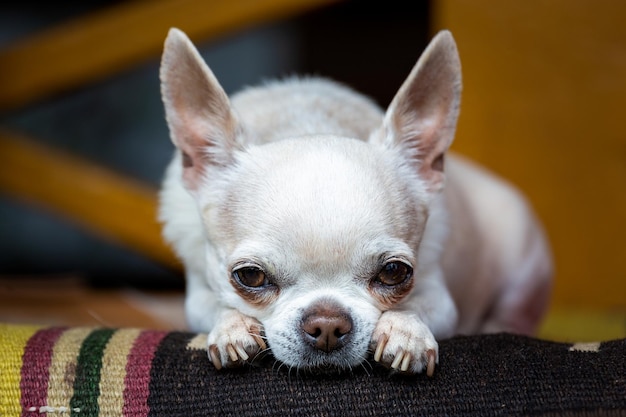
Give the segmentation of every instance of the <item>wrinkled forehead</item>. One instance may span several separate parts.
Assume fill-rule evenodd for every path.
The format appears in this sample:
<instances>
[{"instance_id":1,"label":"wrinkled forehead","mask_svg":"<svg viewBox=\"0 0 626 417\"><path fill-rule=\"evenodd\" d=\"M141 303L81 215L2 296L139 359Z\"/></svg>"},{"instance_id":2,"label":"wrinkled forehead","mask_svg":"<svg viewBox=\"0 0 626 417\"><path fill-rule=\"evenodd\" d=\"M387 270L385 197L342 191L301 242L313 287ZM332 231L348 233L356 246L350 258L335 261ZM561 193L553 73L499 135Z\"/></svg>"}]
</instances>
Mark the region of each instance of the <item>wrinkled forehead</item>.
<instances>
[{"instance_id":1,"label":"wrinkled forehead","mask_svg":"<svg viewBox=\"0 0 626 417\"><path fill-rule=\"evenodd\" d=\"M253 190L254 198L262 204L266 210L287 221L296 221L304 227L307 223L345 226L358 221L383 220L375 218L381 214L383 206L390 197L386 195L393 182L377 157L366 145L356 141L346 139L346 143L321 139L317 141L313 139L306 141L295 141L291 143L278 143L273 146L260 147L254 156L255 162L250 168L250 173L244 176L254 183L243 188Z\"/></svg>"},{"instance_id":2,"label":"wrinkled forehead","mask_svg":"<svg viewBox=\"0 0 626 417\"><path fill-rule=\"evenodd\" d=\"M420 214L414 202L386 164L368 145L360 142L344 139L345 143L325 138L319 140L295 141L266 145L253 150L240 161L240 172L232 190L232 198L236 203L231 208L235 227L248 236L257 236L277 239L294 250L326 256L351 250L350 245L373 236L391 235L400 238L420 221Z\"/></svg>"}]
</instances>

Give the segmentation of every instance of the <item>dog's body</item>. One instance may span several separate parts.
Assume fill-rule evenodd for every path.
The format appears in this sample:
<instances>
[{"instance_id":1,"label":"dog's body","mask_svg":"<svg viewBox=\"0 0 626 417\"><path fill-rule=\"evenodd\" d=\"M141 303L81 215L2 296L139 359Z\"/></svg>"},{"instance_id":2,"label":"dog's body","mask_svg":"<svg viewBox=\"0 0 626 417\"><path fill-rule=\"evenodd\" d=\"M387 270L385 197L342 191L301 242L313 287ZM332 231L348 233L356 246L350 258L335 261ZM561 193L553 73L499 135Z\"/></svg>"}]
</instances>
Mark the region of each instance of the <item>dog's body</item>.
<instances>
[{"instance_id":1,"label":"dog's body","mask_svg":"<svg viewBox=\"0 0 626 417\"><path fill-rule=\"evenodd\" d=\"M454 42L448 32L436 36L385 113L368 99L336 83L320 79L292 79L242 91L229 100L183 32L170 31L161 67L162 89L168 122L177 152L167 171L160 200L164 234L185 264L187 279L186 310L191 329L208 332L208 352L216 368L243 363L268 344L277 359L297 368L348 368L360 364L372 350L375 360L404 372L432 371L438 354L436 339L462 333L509 331L532 334L545 309L550 289L551 263L544 235L526 202L512 187L464 159L450 155L446 161L444 178L443 157L453 138L460 97L460 68Z\"/></svg>"}]
</instances>

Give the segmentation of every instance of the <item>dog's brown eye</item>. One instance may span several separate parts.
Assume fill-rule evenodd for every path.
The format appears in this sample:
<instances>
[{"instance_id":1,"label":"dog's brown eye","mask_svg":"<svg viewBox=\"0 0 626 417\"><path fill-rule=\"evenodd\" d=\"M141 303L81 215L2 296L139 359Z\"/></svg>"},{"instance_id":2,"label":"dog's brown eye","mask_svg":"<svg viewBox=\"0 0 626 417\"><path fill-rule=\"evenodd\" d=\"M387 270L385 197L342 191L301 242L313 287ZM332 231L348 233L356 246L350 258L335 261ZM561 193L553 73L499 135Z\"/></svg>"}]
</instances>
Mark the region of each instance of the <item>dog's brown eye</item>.
<instances>
[{"instance_id":1,"label":"dog's brown eye","mask_svg":"<svg viewBox=\"0 0 626 417\"><path fill-rule=\"evenodd\" d=\"M376 280L380 283L387 286L395 286L400 284L404 282L409 279L412 275L413 271L411 267L405 263L400 261L391 261L384 265L381 271L377 274Z\"/></svg>"},{"instance_id":2,"label":"dog's brown eye","mask_svg":"<svg viewBox=\"0 0 626 417\"><path fill-rule=\"evenodd\" d=\"M244 267L237 270L233 271L233 278L241 284L246 287L255 288L259 288L268 285L269 283L264 272L260 269L256 267Z\"/></svg>"}]
</instances>

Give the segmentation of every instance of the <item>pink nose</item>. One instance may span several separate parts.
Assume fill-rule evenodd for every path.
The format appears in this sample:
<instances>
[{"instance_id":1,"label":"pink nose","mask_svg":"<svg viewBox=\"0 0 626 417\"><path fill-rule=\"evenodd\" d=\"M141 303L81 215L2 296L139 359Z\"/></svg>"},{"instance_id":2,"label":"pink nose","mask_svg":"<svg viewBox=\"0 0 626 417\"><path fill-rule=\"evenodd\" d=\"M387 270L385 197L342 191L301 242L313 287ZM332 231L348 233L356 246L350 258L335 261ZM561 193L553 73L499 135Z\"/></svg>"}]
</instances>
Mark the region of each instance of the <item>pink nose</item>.
<instances>
[{"instance_id":1,"label":"pink nose","mask_svg":"<svg viewBox=\"0 0 626 417\"><path fill-rule=\"evenodd\" d=\"M301 326L303 339L317 349L329 353L345 345L349 338L353 327L352 320L346 310L335 303L327 301L323 301L315 304L310 307L304 312Z\"/></svg>"}]
</instances>

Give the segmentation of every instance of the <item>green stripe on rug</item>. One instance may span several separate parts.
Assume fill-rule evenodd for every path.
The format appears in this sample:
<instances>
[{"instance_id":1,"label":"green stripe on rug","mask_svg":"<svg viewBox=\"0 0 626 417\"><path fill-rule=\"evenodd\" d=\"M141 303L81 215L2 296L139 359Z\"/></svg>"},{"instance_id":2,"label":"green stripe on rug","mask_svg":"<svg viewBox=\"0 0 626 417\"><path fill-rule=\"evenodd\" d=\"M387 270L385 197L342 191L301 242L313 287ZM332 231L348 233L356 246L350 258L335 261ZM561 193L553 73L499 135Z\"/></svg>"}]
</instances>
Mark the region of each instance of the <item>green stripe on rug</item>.
<instances>
[{"instance_id":1,"label":"green stripe on rug","mask_svg":"<svg viewBox=\"0 0 626 417\"><path fill-rule=\"evenodd\" d=\"M99 415L98 398L100 393L99 386L103 353L108 342L115 330L111 329L99 329L93 331L84 341L80 349L77 363L73 388L74 392L70 401L71 417L95 417Z\"/></svg>"}]
</instances>

